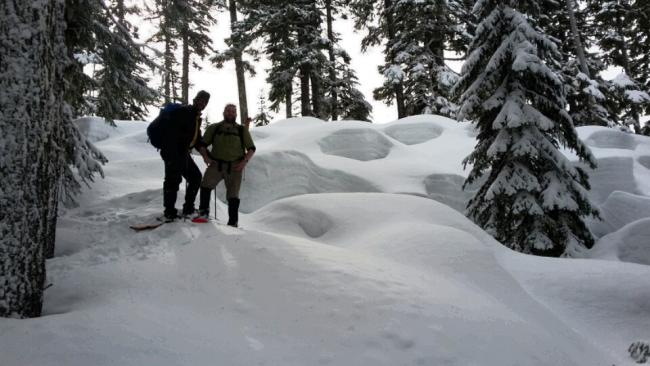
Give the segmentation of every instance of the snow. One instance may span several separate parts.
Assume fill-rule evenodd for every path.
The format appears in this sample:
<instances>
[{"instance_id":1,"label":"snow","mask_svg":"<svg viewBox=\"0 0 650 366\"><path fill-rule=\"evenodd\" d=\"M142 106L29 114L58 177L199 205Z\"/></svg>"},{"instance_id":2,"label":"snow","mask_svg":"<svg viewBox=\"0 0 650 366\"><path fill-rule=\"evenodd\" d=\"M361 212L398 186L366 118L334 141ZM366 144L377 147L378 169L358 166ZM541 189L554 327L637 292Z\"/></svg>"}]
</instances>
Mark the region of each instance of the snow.
<instances>
[{"instance_id":1,"label":"snow","mask_svg":"<svg viewBox=\"0 0 650 366\"><path fill-rule=\"evenodd\" d=\"M460 190L467 173L460 164L476 144L473 126L437 116L414 116L381 126L353 121L327 123L310 117L285 120L251 130L258 150L247 169L242 189L241 230L217 224L171 223L149 232L133 233L127 225L149 221L161 212L163 163L146 139L146 122L116 121L116 128L106 126L101 120L89 118L76 122L110 160L104 168L105 176L79 197L79 207L63 212L58 224L56 257L48 262L48 284L43 318L26 320L0 319L0 363L4 366L43 365L370 365L635 365L626 350L632 342L647 340L650 327L650 224L650 139L600 127L578 128L579 133L601 165L592 175L590 196L600 208L603 221L588 223L600 240L584 259L557 259L526 256L504 248L461 213L478 184ZM217 202L217 217L223 222L227 211L224 202Z\"/></svg>"}]
</instances>

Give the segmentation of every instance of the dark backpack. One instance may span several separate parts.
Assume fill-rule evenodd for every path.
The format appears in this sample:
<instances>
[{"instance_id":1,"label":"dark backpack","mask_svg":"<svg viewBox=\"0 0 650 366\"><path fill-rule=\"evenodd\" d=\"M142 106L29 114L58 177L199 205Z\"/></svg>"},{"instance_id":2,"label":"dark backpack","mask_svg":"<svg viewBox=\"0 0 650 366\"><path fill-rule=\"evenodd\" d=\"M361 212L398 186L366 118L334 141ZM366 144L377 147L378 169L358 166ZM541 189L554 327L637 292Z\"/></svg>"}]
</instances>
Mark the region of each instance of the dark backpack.
<instances>
[{"instance_id":1,"label":"dark backpack","mask_svg":"<svg viewBox=\"0 0 650 366\"><path fill-rule=\"evenodd\" d=\"M151 145L158 149L162 149L163 141L165 133L166 133L168 124L173 122L171 117L173 112L178 110L184 105L176 103L168 103L164 105L159 114L149 125L147 128L147 134Z\"/></svg>"}]
</instances>

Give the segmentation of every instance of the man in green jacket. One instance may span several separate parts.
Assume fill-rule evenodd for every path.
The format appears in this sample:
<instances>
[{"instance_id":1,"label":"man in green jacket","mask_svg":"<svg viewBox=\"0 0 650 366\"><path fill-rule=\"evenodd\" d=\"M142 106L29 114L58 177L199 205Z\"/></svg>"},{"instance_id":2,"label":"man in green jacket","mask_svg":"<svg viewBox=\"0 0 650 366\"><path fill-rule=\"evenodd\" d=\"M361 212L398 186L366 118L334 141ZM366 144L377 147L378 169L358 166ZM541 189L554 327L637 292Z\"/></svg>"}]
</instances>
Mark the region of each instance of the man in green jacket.
<instances>
[{"instance_id":1,"label":"man in green jacket","mask_svg":"<svg viewBox=\"0 0 650 366\"><path fill-rule=\"evenodd\" d=\"M208 146L213 146L209 155L212 160L206 170L201 183L199 214L199 219L207 219L209 215L209 205L211 192L223 179L226 187L229 217L228 225L238 227L238 211L240 203L239 194L242 178L242 174L247 164L254 155L256 148L248 129L241 125L236 123L237 113L237 107L233 104L227 104L223 112L224 120L218 123L210 125L205 131L203 139Z\"/></svg>"}]
</instances>

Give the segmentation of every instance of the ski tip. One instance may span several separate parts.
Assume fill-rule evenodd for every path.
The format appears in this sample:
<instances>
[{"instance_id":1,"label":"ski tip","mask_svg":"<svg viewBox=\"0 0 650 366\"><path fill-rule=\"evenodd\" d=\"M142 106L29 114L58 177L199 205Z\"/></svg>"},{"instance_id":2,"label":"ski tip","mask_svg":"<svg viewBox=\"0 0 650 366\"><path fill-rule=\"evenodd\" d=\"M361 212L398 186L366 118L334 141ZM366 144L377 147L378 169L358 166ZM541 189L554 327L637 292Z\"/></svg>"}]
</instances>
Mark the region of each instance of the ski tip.
<instances>
[{"instance_id":1,"label":"ski tip","mask_svg":"<svg viewBox=\"0 0 650 366\"><path fill-rule=\"evenodd\" d=\"M209 221L208 219L204 218L195 218L191 220L194 223L208 223Z\"/></svg>"}]
</instances>

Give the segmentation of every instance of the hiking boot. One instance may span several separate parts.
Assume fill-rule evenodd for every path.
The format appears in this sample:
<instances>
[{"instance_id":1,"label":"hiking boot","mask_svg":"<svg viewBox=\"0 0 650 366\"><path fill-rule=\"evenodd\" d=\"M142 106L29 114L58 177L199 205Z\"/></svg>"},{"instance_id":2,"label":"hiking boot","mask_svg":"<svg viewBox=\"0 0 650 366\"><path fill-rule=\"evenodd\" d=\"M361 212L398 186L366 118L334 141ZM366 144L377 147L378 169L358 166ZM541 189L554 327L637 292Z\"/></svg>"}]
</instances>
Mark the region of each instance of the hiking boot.
<instances>
[{"instance_id":1,"label":"hiking boot","mask_svg":"<svg viewBox=\"0 0 650 366\"><path fill-rule=\"evenodd\" d=\"M231 198L229 199L228 200L228 207L229 219L227 225L235 227L238 227L238 211L240 203L240 199L238 198Z\"/></svg>"},{"instance_id":2,"label":"hiking boot","mask_svg":"<svg viewBox=\"0 0 650 366\"><path fill-rule=\"evenodd\" d=\"M165 212L161 218L160 217L160 221L162 221L166 223L169 223L174 221L179 218L179 217L176 212Z\"/></svg>"},{"instance_id":3,"label":"hiking boot","mask_svg":"<svg viewBox=\"0 0 650 366\"><path fill-rule=\"evenodd\" d=\"M197 210L194 208L190 208L192 209L184 209L182 213L183 220L184 219L193 219L197 214Z\"/></svg>"}]
</instances>

